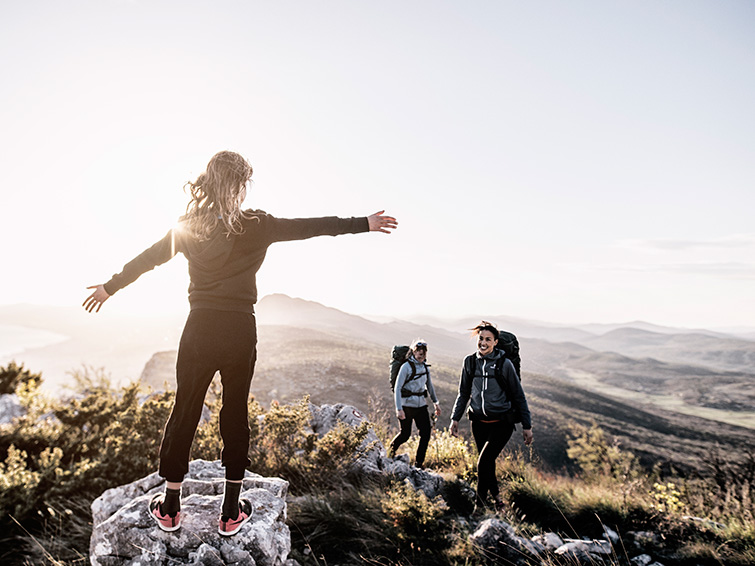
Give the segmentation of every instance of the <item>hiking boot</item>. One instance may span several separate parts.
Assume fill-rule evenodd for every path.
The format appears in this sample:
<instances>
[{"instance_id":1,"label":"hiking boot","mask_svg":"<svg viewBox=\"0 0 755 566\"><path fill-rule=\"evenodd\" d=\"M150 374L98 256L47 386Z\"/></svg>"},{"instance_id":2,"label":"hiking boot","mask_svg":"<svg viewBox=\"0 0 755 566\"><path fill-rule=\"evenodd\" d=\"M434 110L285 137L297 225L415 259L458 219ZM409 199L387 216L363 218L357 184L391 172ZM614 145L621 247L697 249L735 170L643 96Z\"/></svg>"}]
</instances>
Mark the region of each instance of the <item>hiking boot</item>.
<instances>
[{"instance_id":1,"label":"hiking boot","mask_svg":"<svg viewBox=\"0 0 755 566\"><path fill-rule=\"evenodd\" d=\"M164 493L160 493L153 496L149 503L149 512L151 517L156 521L159 528L166 532L172 532L177 530L180 528L181 516L181 512L177 511L173 516L167 514L163 514L160 509L160 505L164 500Z\"/></svg>"},{"instance_id":2,"label":"hiking boot","mask_svg":"<svg viewBox=\"0 0 755 566\"><path fill-rule=\"evenodd\" d=\"M239 515L234 519L221 515L218 530L219 534L225 536L230 536L236 534L247 521L252 517L253 509L251 502L246 499L241 499L239 502Z\"/></svg>"}]
</instances>

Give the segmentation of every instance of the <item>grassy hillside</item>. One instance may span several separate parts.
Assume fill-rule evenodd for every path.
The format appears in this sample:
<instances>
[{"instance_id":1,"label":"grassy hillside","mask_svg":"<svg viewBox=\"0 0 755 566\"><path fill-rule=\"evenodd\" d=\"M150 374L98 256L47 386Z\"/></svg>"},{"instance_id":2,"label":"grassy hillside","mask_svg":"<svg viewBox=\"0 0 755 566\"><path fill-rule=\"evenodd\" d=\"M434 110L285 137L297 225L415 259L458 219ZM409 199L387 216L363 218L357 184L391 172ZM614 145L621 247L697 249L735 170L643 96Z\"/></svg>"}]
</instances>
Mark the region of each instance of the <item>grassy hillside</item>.
<instances>
[{"instance_id":1,"label":"grassy hillside","mask_svg":"<svg viewBox=\"0 0 755 566\"><path fill-rule=\"evenodd\" d=\"M307 397L292 404L274 404L267 410L251 400L250 469L265 476L281 477L290 482L287 515L292 541L291 556L304 566L328 564L375 564L411 566L483 566L518 563L574 566L575 557L549 553L518 562L527 555L470 538L487 519L505 520L518 536L527 537L548 532L571 538L601 538L607 525L620 537L613 554L600 563L631 566L630 559L644 553L668 566L747 566L755 557L752 466L718 467L702 478L649 473L637 467L634 455L613 446L611 437L596 426L585 427L570 438L568 447L573 466L569 475L543 468L542 457L566 415L565 407L581 407L567 422L603 415L605 423L626 429L651 419L653 428L691 446L705 445L711 435L707 432L685 439L674 423L630 408L547 377L527 376L533 402L541 416L535 452L508 447L497 463L503 507L474 509L475 452L467 442L436 430L425 464L446 479L436 498L415 489L403 475L366 476L351 465L370 448L363 443L372 429L383 441L393 434L379 411L368 411L370 425L335 427L322 437L312 434ZM126 484L155 471L161 432L172 405L171 392L146 395L136 386L111 387L101 375L81 375L75 399L47 399L36 392L37 377L20 373L20 368L9 367L1 372L23 400L28 413L18 421L0 427L0 563L11 566L37 564L72 566L86 563L92 527L91 501L107 488ZM199 424L192 452L194 458L215 459L220 452L218 397L212 396L207 405L209 419ZM321 344L336 353L335 344L324 335L311 340L316 354ZM416 435L401 448L401 457L416 450ZM412 470L414 480L429 479ZM690 520L688 516L705 517L705 521ZM350 355L349 343L340 343Z\"/></svg>"}]
</instances>

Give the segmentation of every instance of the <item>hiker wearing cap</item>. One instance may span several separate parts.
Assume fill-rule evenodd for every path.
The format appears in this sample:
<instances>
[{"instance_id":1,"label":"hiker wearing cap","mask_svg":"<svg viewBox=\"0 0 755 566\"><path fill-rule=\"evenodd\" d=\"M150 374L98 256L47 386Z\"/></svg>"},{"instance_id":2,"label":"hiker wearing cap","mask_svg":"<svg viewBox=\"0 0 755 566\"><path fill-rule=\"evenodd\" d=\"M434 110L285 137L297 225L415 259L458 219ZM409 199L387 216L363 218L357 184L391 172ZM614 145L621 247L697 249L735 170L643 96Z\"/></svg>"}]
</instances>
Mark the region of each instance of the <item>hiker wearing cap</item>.
<instances>
[{"instance_id":1,"label":"hiker wearing cap","mask_svg":"<svg viewBox=\"0 0 755 566\"><path fill-rule=\"evenodd\" d=\"M401 367L397 376L394 391L394 399L396 411L400 426L400 433L392 440L388 455L392 458L400 446L411 437L412 422L416 423L420 436L420 440L415 458L415 466L419 468L424 467L424 461L431 434L432 427L426 399L428 394L434 405L434 412L436 417L441 415L440 405L433 387L429 370L429 366L426 362L427 350L427 342L417 339L412 344L405 363Z\"/></svg>"},{"instance_id":2,"label":"hiker wearing cap","mask_svg":"<svg viewBox=\"0 0 755 566\"><path fill-rule=\"evenodd\" d=\"M458 394L453 407L449 432L458 437L458 425L462 415L469 404L468 416L471 421L472 432L478 452L477 471L478 479L476 503L476 509L485 508L488 495L492 498L494 509L499 510L503 507L495 474L495 462L514 431L516 422L522 422L524 444L529 445L533 442L531 419L525 395L513 363L498 346L499 332L494 324L483 321L471 330L477 338L477 352L467 357L462 368Z\"/></svg>"}]
</instances>

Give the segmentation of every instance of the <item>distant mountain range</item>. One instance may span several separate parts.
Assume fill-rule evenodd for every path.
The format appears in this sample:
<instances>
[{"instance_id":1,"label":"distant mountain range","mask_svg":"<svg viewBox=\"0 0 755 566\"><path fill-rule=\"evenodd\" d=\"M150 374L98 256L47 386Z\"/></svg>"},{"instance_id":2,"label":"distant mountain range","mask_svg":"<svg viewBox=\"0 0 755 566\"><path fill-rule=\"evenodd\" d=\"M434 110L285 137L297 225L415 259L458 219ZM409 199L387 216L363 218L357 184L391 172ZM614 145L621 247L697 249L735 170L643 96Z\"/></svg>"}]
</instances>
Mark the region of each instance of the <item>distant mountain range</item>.
<instances>
[{"instance_id":1,"label":"distant mountain range","mask_svg":"<svg viewBox=\"0 0 755 566\"><path fill-rule=\"evenodd\" d=\"M587 325L568 327L490 316L501 327L515 332L520 338L524 384L535 416L539 454L554 466L563 465L568 428L575 422L597 422L650 463L659 460L690 469L700 466L706 454L719 449L734 455L755 452L755 342L717 332L678 330L637 322L620 325ZM455 395L462 358L476 349L468 330L481 319L473 317L451 321L425 317L413 322L397 320L382 322L353 315L311 301L270 294L258 303L259 357L252 392L264 405L275 399L292 402L308 393L316 403L345 402L363 408L379 406L391 412L388 367L391 346L421 337L430 342L429 357L444 410L441 422L445 427ZM68 373L87 367L103 367L116 381L137 379L158 390L174 383L175 351L183 324L182 316L160 318L115 316L104 311L94 316L79 309L54 309L26 306L0 307L0 325L24 326L67 336L67 340L0 358L0 365L14 358L32 371L42 371L46 388L57 392L69 380Z\"/></svg>"},{"instance_id":2,"label":"distant mountain range","mask_svg":"<svg viewBox=\"0 0 755 566\"><path fill-rule=\"evenodd\" d=\"M670 328L639 322L622 325L586 325L580 328L563 327L501 317L493 319L500 327L515 332L520 340L525 378L529 371L559 378L593 390L656 405L666 410L704 416L733 424L755 427L755 342L712 332L685 330L673 334ZM430 343L430 357L453 368L460 367L461 359L476 348L468 330L482 318L476 317L448 321L426 318L419 324L396 320L380 323L352 315L311 302L280 295L269 295L260 302L258 310L260 324L271 323L317 329L389 348L393 344L422 336Z\"/></svg>"}]
</instances>

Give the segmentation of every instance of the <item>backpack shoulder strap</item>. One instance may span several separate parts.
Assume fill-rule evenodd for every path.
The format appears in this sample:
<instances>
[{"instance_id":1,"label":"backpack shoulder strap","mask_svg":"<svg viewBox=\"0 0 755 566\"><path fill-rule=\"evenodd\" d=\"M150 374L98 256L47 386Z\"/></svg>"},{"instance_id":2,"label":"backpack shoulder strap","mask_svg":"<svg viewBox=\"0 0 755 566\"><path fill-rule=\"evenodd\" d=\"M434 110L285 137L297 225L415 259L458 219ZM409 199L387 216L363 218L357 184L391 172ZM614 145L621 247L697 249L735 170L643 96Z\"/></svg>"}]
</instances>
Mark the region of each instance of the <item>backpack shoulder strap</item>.
<instances>
[{"instance_id":1,"label":"backpack shoulder strap","mask_svg":"<svg viewBox=\"0 0 755 566\"><path fill-rule=\"evenodd\" d=\"M498 363L496 363L495 374L497 378L503 376L505 362L507 358L505 351L501 350L501 351L504 355L499 359Z\"/></svg>"},{"instance_id":2,"label":"backpack shoulder strap","mask_svg":"<svg viewBox=\"0 0 755 566\"><path fill-rule=\"evenodd\" d=\"M410 375L404 380L404 385L417 378L424 374L418 374L417 369L417 364L411 360L406 359L406 362L410 364L411 371Z\"/></svg>"},{"instance_id":3,"label":"backpack shoulder strap","mask_svg":"<svg viewBox=\"0 0 755 566\"><path fill-rule=\"evenodd\" d=\"M499 386L502 390L506 392L508 398L510 397L509 388L507 387L507 383L503 376L504 372L504 368L505 362L507 358L504 351L502 349L501 351L504 355L498 360L497 360L494 372L494 376Z\"/></svg>"},{"instance_id":4,"label":"backpack shoulder strap","mask_svg":"<svg viewBox=\"0 0 755 566\"><path fill-rule=\"evenodd\" d=\"M476 358L474 354L465 357L465 371L470 377L474 377L476 369Z\"/></svg>"}]
</instances>

